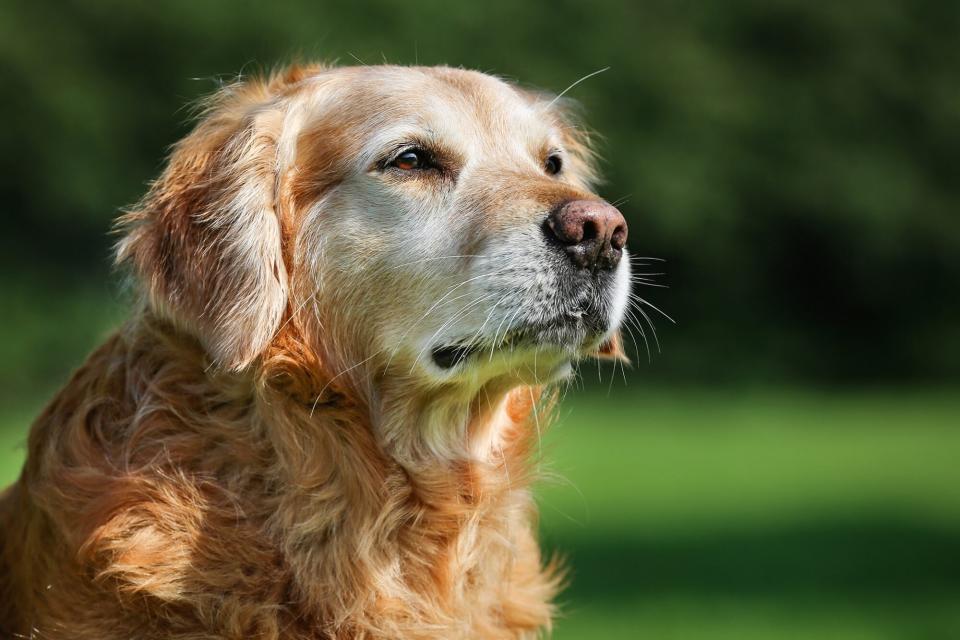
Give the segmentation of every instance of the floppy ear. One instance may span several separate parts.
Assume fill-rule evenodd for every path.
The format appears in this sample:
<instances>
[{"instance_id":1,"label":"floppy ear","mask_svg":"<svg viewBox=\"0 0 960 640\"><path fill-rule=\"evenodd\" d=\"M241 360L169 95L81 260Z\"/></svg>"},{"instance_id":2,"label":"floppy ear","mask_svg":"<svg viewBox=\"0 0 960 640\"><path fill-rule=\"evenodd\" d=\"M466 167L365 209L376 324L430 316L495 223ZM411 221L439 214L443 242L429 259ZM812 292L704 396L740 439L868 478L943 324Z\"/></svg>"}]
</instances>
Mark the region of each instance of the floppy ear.
<instances>
[{"instance_id":1,"label":"floppy ear","mask_svg":"<svg viewBox=\"0 0 960 640\"><path fill-rule=\"evenodd\" d=\"M218 365L239 371L266 349L278 327L287 302L287 276L282 256L280 223L276 211L277 141L283 114L267 107L264 87L240 84L221 91L193 132L175 146L164 172L137 206L119 219L118 227L123 236L117 247L117 262L130 264L143 285L152 308L197 336Z\"/></svg>"}]
</instances>

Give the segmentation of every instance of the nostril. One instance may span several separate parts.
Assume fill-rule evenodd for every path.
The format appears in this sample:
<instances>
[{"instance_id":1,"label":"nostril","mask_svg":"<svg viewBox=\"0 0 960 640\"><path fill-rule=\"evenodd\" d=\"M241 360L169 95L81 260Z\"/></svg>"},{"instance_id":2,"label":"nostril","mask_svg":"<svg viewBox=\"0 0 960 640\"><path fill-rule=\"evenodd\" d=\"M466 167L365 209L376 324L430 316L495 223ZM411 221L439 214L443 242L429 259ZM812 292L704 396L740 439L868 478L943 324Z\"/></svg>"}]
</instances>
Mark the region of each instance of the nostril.
<instances>
[{"instance_id":1,"label":"nostril","mask_svg":"<svg viewBox=\"0 0 960 640\"><path fill-rule=\"evenodd\" d=\"M617 209L605 202L594 200L578 200L563 203L552 210L543 224L543 230L547 239L563 248L567 255L576 267L590 270L595 272L599 269L611 270L618 263L627 238L627 226L626 221Z\"/></svg>"},{"instance_id":2,"label":"nostril","mask_svg":"<svg viewBox=\"0 0 960 640\"><path fill-rule=\"evenodd\" d=\"M579 212L571 211L564 206L556 210L544 221L543 230L547 238L563 246L568 247L579 244L587 239L587 233L591 237L597 237L599 229L591 222L591 228L587 229L587 219Z\"/></svg>"},{"instance_id":3,"label":"nostril","mask_svg":"<svg viewBox=\"0 0 960 640\"><path fill-rule=\"evenodd\" d=\"M610 243L613 249L620 250L625 246L627 235L627 231L626 226L621 224L616 227L612 233Z\"/></svg>"},{"instance_id":4,"label":"nostril","mask_svg":"<svg viewBox=\"0 0 960 640\"><path fill-rule=\"evenodd\" d=\"M589 218L584 220L582 228L582 235L579 242L586 242L594 239L598 237L599 233L597 225L595 221Z\"/></svg>"}]
</instances>

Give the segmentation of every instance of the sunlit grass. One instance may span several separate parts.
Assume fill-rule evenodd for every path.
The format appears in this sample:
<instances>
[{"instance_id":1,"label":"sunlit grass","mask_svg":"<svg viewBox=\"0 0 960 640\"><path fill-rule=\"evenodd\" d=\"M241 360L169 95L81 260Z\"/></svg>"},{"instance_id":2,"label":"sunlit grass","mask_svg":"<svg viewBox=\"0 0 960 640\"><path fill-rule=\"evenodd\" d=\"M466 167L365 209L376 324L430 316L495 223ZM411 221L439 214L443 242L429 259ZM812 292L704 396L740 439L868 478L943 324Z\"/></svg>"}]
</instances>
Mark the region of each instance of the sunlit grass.
<instances>
[{"instance_id":1,"label":"sunlit grass","mask_svg":"<svg viewBox=\"0 0 960 640\"><path fill-rule=\"evenodd\" d=\"M828 393L759 391L734 393L638 391L623 388L609 396L579 394L560 411L561 419L545 439L545 466L560 478L540 490L545 544L567 556L572 574L565 615L557 624L558 640L639 638L864 640L960 637L960 436L960 396L951 392Z\"/></svg>"},{"instance_id":2,"label":"sunlit grass","mask_svg":"<svg viewBox=\"0 0 960 640\"><path fill-rule=\"evenodd\" d=\"M637 391L615 388L612 394L573 394L560 408L558 422L544 438L544 468L558 479L542 486L543 517L551 529L577 530L680 531L773 524L871 510L904 517L960 524L960 396L953 392L868 392L826 393L775 391L711 392L697 391Z\"/></svg>"}]
</instances>

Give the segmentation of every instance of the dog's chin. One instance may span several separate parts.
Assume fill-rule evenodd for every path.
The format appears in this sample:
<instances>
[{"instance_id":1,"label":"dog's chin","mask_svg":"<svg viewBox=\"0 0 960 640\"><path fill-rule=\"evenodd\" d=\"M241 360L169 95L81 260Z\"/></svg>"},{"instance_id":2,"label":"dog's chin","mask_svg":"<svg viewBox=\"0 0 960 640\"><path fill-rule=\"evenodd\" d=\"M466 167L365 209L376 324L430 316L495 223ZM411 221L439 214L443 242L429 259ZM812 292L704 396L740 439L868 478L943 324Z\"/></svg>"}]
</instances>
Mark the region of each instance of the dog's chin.
<instances>
[{"instance_id":1,"label":"dog's chin","mask_svg":"<svg viewBox=\"0 0 960 640\"><path fill-rule=\"evenodd\" d=\"M479 387L493 380L509 380L516 383L535 384L546 384L564 379L573 372L572 363L581 356L578 350L559 345L516 342L509 346L502 345L495 347L480 344L439 346L432 350L429 375L435 383L462 383L470 387Z\"/></svg>"},{"instance_id":2,"label":"dog's chin","mask_svg":"<svg viewBox=\"0 0 960 640\"><path fill-rule=\"evenodd\" d=\"M534 325L521 326L505 335L479 340L435 344L430 350L430 366L432 377L449 382L458 379L476 381L503 376L516 378L519 383L546 384L563 379L572 374L572 365L576 360L596 354L607 334L579 317Z\"/></svg>"}]
</instances>

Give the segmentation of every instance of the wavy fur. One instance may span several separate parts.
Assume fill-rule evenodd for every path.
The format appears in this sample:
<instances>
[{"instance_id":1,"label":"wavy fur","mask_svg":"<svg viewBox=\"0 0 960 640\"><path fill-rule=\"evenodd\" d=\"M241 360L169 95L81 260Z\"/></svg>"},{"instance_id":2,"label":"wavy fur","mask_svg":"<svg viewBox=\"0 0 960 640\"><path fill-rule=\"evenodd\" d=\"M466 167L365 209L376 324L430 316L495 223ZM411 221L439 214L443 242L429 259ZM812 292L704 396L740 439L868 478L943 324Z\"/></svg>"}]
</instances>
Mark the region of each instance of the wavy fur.
<instances>
[{"instance_id":1,"label":"wavy fur","mask_svg":"<svg viewBox=\"0 0 960 640\"><path fill-rule=\"evenodd\" d=\"M376 341L398 317L415 320L393 306L394 272L354 246L351 264L338 263L337 243L357 231L331 230L358 192L349 182L365 136L376 134L382 116L360 78L377 73L371 85L402 93L418 82L442 83L443 92L481 102L507 85L478 74L449 69L368 71L310 66L227 86L208 103L195 130L174 148L165 171L138 205L119 220L118 260L131 268L143 294L127 323L90 356L38 418L30 434L28 458L21 479L0 500L0 630L45 639L199 638L527 638L549 629L561 575L555 563L543 561L535 538L536 512L530 491L536 419L545 426L548 401L537 381L506 370L462 380L425 380L411 350L388 358ZM492 211L510 197L545 203L586 193L587 176L560 184L533 177L467 196ZM574 128L559 125L583 173L590 156ZM534 99L517 90L517 105ZM487 189L479 180L465 188Z\"/></svg>"}]
</instances>

